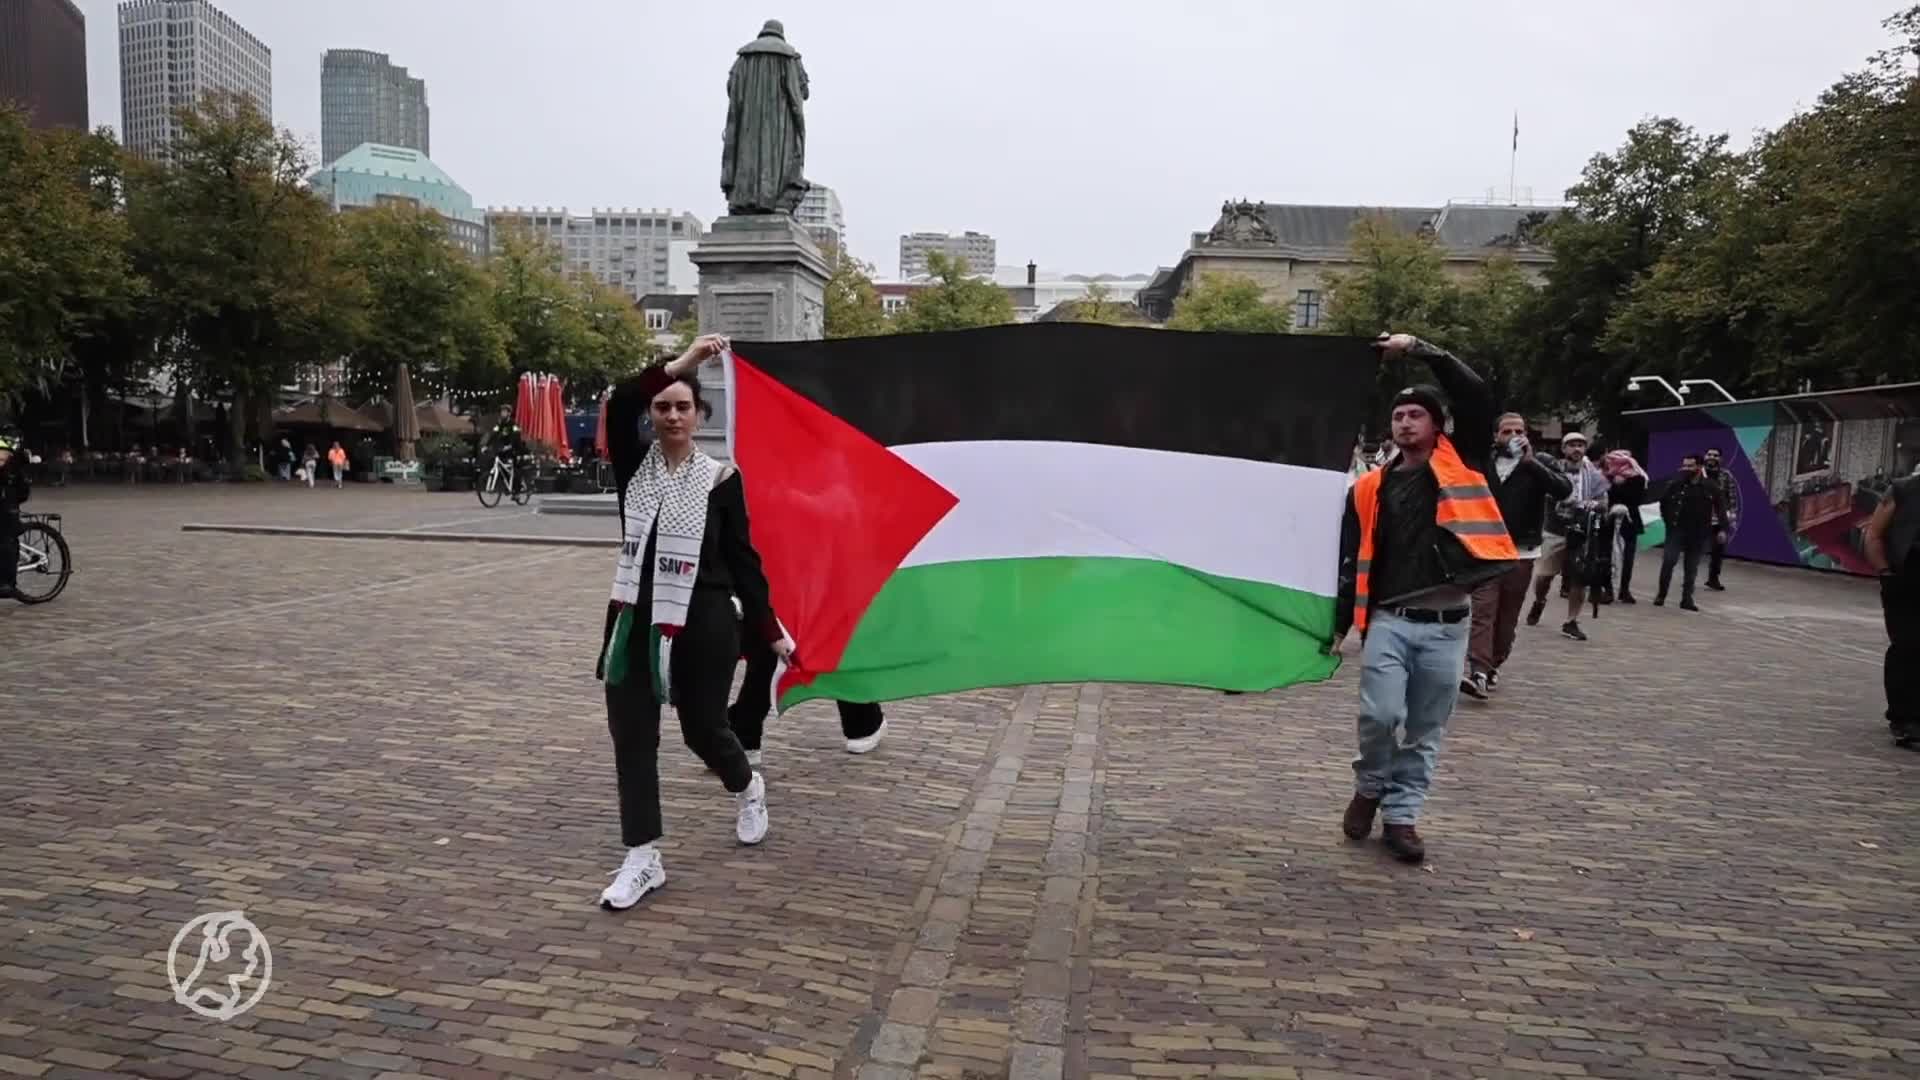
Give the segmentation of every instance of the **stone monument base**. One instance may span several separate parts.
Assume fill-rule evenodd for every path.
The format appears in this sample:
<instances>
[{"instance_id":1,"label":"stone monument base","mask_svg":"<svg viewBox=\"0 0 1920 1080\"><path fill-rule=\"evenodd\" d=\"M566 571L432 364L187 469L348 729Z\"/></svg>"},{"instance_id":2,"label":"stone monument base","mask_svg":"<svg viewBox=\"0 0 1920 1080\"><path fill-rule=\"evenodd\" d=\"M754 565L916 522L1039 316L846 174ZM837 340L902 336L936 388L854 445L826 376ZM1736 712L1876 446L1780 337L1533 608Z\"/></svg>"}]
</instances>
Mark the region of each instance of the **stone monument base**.
<instances>
[{"instance_id":1,"label":"stone monument base","mask_svg":"<svg viewBox=\"0 0 1920 1080\"><path fill-rule=\"evenodd\" d=\"M721 333L739 342L816 340L824 336L825 287L830 271L825 258L806 230L786 214L730 215L718 219L689 255L699 274L697 309L700 334ZM716 361L701 370L702 382L712 390L706 395L714 410L714 419L703 427L698 442L711 455L726 461L725 422L730 387L724 385L723 369Z\"/></svg>"}]
</instances>

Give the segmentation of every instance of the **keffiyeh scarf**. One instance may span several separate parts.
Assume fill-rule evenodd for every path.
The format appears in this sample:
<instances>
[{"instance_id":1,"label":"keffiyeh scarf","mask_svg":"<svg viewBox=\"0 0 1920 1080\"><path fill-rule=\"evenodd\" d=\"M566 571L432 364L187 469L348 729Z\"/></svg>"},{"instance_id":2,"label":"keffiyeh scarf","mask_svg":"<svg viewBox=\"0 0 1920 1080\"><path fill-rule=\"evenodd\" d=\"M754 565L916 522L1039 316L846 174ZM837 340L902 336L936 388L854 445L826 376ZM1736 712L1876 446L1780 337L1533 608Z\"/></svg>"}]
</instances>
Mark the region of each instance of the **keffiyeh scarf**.
<instances>
[{"instance_id":1,"label":"keffiyeh scarf","mask_svg":"<svg viewBox=\"0 0 1920 1080\"><path fill-rule=\"evenodd\" d=\"M610 598L621 607L603 659L606 683L618 686L628 677L628 643L634 631L634 611L641 603L642 557L650 529L654 534L654 559L648 608L648 658L657 699L664 703L671 701L670 663L672 640L684 625L697 576L708 511L708 496L727 473L718 463L697 448L676 468L669 468L658 443L652 445L626 489L624 501L624 533Z\"/></svg>"}]
</instances>

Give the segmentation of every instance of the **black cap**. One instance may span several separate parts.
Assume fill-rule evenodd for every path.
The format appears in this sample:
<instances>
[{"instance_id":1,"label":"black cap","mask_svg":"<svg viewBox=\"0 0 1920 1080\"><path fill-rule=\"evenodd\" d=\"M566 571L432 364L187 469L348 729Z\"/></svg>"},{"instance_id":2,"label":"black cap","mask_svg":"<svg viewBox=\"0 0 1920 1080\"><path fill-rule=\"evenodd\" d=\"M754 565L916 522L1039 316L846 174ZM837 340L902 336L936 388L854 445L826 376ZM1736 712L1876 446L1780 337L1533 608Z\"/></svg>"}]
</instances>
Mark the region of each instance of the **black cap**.
<instances>
[{"instance_id":1,"label":"black cap","mask_svg":"<svg viewBox=\"0 0 1920 1080\"><path fill-rule=\"evenodd\" d=\"M1422 406L1434 417L1436 424L1444 424L1448 414L1445 397L1437 387L1427 384L1418 384L1401 389L1395 396L1392 403L1392 409L1408 404L1417 404Z\"/></svg>"}]
</instances>

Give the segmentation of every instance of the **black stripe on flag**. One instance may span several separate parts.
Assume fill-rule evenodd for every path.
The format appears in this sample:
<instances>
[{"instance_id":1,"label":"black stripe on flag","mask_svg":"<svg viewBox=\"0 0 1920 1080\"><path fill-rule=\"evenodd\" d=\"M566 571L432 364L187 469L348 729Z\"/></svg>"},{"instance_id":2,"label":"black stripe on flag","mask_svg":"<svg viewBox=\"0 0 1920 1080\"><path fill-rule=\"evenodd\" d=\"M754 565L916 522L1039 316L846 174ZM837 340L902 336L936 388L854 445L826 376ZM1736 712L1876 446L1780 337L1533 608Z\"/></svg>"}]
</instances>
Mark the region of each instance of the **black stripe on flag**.
<instances>
[{"instance_id":1,"label":"black stripe on flag","mask_svg":"<svg viewBox=\"0 0 1920 1080\"><path fill-rule=\"evenodd\" d=\"M1321 335L1255 335L1183 332L1069 323L1039 323L950 332L804 342L736 343L736 351L756 367L883 445L974 440L1036 440L1081 442L1262 460L1345 471L1349 464L1378 361L1368 338Z\"/></svg>"}]
</instances>

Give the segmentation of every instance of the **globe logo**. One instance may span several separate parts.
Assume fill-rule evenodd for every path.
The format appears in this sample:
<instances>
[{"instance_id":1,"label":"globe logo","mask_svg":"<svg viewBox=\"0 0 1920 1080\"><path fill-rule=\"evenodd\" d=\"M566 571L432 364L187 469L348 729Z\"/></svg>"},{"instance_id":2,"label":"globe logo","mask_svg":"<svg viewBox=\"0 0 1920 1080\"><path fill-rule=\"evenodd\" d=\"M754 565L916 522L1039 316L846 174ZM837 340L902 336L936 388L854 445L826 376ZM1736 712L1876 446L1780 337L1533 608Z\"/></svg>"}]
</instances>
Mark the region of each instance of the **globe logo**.
<instances>
[{"instance_id":1,"label":"globe logo","mask_svg":"<svg viewBox=\"0 0 1920 1080\"><path fill-rule=\"evenodd\" d=\"M251 1009L269 988L272 974L272 953L267 939L241 910L202 913L182 926L173 938L167 958L167 973L176 1001L205 1018L226 1021ZM179 974L182 966L189 968L184 978Z\"/></svg>"}]
</instances>

